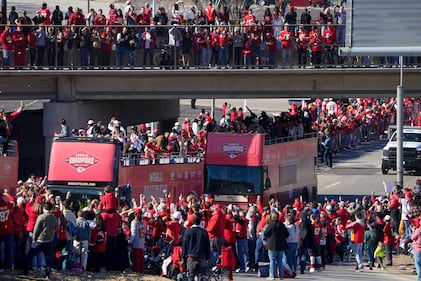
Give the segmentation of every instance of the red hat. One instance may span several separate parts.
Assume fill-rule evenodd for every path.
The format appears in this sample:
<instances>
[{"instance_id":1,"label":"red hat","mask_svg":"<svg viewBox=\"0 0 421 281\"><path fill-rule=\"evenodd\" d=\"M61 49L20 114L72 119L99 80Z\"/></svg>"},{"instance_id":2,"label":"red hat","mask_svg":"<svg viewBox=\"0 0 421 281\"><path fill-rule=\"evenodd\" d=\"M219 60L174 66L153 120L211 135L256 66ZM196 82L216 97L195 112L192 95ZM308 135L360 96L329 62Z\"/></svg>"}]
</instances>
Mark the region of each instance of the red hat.
<instances>
[{"instance_id":1,"label":"red hat","mask_svg":"<svg viewBox=\"0 0 421 281\"><path fill-rule=\"evenodd\" d=\"M295 10L295 7L294 6L290 6L290 8L289 8L291 12Z\"/></svg>"},{"instance_id":2,"label":"red hat","mask_svg":"<svg viewBox=\"0 0 421 281\"><path fill-rule=\"evenodd\" d=\"M134 213L137 214L142 214L142 209L140 208L136 208L135 210L134 208Z\"/></svg>"},{"instance_id":3,"label":"red hat","mask_svg":"<svg viewBox=\"0 0 421 281\"><path fill-rule=\"evenodd\" d=\"M41 203L43 201L43 197L41 196L37 196L35 199L35 203Z\"/></svg>"}]
</instances>

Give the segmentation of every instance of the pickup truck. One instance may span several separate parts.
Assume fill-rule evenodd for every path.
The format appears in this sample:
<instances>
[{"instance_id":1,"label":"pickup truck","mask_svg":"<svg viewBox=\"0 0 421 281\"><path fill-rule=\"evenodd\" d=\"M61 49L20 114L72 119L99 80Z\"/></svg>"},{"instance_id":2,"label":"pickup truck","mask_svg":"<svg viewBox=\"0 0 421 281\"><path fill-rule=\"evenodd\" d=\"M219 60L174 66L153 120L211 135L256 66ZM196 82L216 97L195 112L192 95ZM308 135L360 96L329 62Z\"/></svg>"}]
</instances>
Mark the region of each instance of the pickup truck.
<instances>
[{"instance_id":1,"label":"pickup truck","mask_svg":"<svg viewBox=\"0 0 421 281\"><path fill-rule=\"evenodd\" d=\"M421 127L404 127L403 132L403 167L405 171L414 171L418 174L421 174ZM387 174L390 169L396 170L396 161L397 139L397 134L395 130L389 139L388 143L384 146L383 150L382 159L382 164L381 168L383 174Z\"/></svg>"}]
</instances>

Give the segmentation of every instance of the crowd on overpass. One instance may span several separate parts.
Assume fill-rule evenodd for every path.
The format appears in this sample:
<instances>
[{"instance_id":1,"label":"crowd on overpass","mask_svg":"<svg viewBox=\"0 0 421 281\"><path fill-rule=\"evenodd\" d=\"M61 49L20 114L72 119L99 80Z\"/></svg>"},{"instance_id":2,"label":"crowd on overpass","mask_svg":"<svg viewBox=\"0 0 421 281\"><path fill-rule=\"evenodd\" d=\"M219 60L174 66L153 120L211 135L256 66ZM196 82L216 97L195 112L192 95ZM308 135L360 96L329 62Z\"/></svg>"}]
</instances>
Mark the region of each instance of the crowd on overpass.
<instances>
[{"instance_id":1,"label":"crowd on overpass","mask_svg":"<svg viewBox=\"0 0 421 281\"><path fill-rule=\"evenodd\" d=\"M0 233L2 261L1 271L23 269L24 275L41 271L48 277L53 269L82 271L87 270L100 272L130 269L134 272L159 274L172 279L177 277L178 273L189 272L188 279L193 281L193 274L200 274L205 266L200 260L209 260L210 264L227 268L229 280L233 280L232 271L242 272L258 272L263 278L265 262L270 262L268 279L288 277L295 277L297 273L305 274L321 271L327 267L343 263L353 250L357 272L364 271L363 256L367 258L368 265L366 269L375 270L375 263L382 269L393 266L393 254L408 253L411 243L418 275L421 249L420 204L421 180L406 188L395 186L390 194L365 196L352 202L334 198L325 198L324 202L307 202L300 198L282 206L274 197L263 203L260 197L246 205L228 204L224 206L203 194L170 194L165 191L160 198L141 196L130 200L119 196L119 191L107 186L99 199L80 200L67 193L65 198L56 197L44 186L45 180L31 176L26 182L20 181L16 196L12 196L6 192L1 194L0 207L5 218L0 221ZM201 240L190 240L193 231L201 231ZM191 262L200 264L199 270L191 267ZM276 263L281 270L276 273ZM217 260L222 253L222 261Z\"/></svg>"},{"instance_id":2,"label":"crowd on overpass","mask_svg":"<svg viewBox=\"0 0 421 281\"><path fill-rule=\"evenodd\" d=\"M183 1L174 2L170 12L161 6L154 14L148 2L137 10L129 0L123 9L116 9L112 3L107 9L84 11L77 7L68 7L67 11L62 11L58 5L53 11L45 2L33 16L13 5L7 15L0 14L0 21L8 23L0 27L3 58L2 67L7 70L12 66L16 69L64 69L124 69L164 67L169 68L246 68L279 67L286 68L297 67L302 68L348 66L395 66L399 64L397 57L365 58L342 58L337 56L337 48L345 45L345 35L346 13L344 6L323 6L318 17L313 20L309 9L303 10L299 21L295 6L275 6L272 11L267 7L262 18L257 18L251 9L242 11L241 20L231 20L228 6L214 7L211 1L203 11L193 7L185 11ZM405 66L418 66L421 62L420 58L410 57L405 62Z\"/></svg>"}]
</instances>

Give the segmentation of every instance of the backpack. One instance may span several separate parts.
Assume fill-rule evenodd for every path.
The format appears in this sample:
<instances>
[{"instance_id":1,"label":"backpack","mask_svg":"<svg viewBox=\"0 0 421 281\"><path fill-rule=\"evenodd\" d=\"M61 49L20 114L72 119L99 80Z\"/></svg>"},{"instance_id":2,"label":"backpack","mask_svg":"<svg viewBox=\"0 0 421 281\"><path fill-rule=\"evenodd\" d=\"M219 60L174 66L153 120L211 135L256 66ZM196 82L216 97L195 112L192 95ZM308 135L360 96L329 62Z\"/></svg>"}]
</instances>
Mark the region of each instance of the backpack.
<instances>
[{"instance_id":1,"label":"backpack","mask_svg":"<svg viewBox=\"0 0 421 281\"><path fill-rule=\"evenodd\" d=\"M70 221L67 221L67 225L69 234L73 237L77 235L77 229L75 225Z\"/></svg>"}]
</instances>

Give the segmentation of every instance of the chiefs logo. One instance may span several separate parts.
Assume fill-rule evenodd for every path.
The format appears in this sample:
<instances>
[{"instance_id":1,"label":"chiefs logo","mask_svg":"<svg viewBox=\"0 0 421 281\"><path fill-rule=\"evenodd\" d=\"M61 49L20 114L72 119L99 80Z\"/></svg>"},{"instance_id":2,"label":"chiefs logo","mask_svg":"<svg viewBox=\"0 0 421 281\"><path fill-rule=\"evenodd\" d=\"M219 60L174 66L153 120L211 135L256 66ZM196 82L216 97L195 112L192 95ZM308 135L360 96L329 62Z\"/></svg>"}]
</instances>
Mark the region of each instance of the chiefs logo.
<instances>
[{"instance_id":1,"label":"chiefs logo","mask_svg":"<svg viewBox=\"0 0 421 281\"><path fill-rule=\"evenodd\" d=\"M247 151L248 147L242 144L232 142L232 143L225 144L221 146L220 150L224 153L228 155L231 159L238 157L241 154Z\"/></svg>"},{"instance_id":2,"label":"chiefs logo","mask_svg":"<svg viewBox=\"0 0 421 281\"><path fill-rule=\"evenodd\" d=\"M97 165L102 161L99 158L84 151L80 151L78 152L70 155L63 159L63 162L73 167L80 173L85 172L87 169Z\"/></svg>"}]
</instances>

